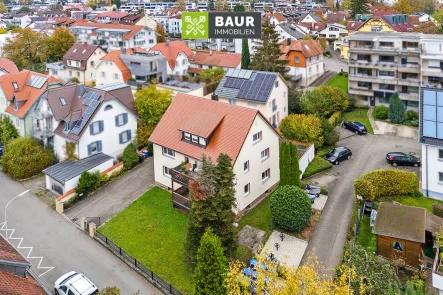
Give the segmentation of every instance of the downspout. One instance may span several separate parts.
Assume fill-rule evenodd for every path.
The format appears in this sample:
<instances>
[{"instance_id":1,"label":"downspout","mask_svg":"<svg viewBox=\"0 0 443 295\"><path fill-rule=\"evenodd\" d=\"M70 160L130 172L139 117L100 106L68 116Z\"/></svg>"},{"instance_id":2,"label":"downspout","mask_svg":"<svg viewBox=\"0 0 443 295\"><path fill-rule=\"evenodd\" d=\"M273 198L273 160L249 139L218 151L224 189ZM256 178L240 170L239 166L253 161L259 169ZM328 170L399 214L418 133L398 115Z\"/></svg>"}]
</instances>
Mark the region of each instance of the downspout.
<instances>
[{"instance_id":1,"label":"downspout","mask_svg":"<svg viewBox=\"0 0 443 295\"><path fill-rule=\"evenodd\" d=\"M428 182L428 145L426 145L426 197L429 197Z\"/></svg>"}]
</instances>

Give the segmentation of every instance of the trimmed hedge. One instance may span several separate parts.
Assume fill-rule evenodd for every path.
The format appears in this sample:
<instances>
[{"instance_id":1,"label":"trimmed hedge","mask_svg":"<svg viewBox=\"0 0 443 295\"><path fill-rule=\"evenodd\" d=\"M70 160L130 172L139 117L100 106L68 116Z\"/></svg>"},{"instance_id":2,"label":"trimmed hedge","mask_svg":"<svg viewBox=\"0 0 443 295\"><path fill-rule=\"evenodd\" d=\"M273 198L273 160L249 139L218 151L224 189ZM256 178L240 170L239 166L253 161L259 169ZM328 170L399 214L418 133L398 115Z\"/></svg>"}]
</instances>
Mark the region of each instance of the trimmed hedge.
<instances>
[{"instance_id":1,"label":"trimmed hedge","mask_svg":"<svg viewBox=\"0 0 443 295\"><path fill-rule=\"evenodd\" d=\"M381 106L376 106L374 109L373 116L375 119L384 120L388 119L388 116L389 108L383 105L379 105Z\"/></svg>"},{"instance_id":2,"label":"trimmed hedge","mask_svg":"<svg viewBox=\"0 0 443 295\"><path fill-rule=\"evenodd\" d=\"M360 177L358 180L354 181L354 186L355 194L361 196L366 200L372 201L380 196L407 195L412 194L418 191L418 176L414 173L400 170L390 169L381 169L369 172Z\"/></svg>"},{"instance_id":3,"label":"trimmed hedge","mask_svg":"<svg viewBox=\"0 0 443 295\"><path fill-rule=\"evenodd\" d=\"M334 125L332 126L337 126L340 122L342 118L342 113L341 111L337 111L335 112L334 112L328 120L330 124Z\"/></svg>"},{"instance_id":4,"label":"trimmed hedge","mask_svg":"<svg viewBox=\"0 0 443 295\"><path fill-rule=\"evenodd\" d=\"M443 218L443 205L442 205L435 203L432 206L432 213L435 215Z\"/></svg>"},{"instance_id":5,"label":"trimmed hedge","mask_svg":"<svg viewBox=\"0 0 443 295\"><path fill-rule=\"evenodd\" d=\"M278 188L272 195L270 201L270 206L273 224L280 229L294 232L298 232L305 227L308 223L312 214L311 202L308 197L306 192L302 189L296 186L285 185Z\"/></svg>"},{"instance_id":6,"label":"trimmed hedge","mask_svg":"<svg viewBox=\"0 0 443 295\"><path fill-rule=\"evenodd\" d=\"M329 169L332 167L332 164L321 157L317 156L311 161L306 169L303 174L302 179L309 177L313 175Z\"/></svg>"}]
</instances>

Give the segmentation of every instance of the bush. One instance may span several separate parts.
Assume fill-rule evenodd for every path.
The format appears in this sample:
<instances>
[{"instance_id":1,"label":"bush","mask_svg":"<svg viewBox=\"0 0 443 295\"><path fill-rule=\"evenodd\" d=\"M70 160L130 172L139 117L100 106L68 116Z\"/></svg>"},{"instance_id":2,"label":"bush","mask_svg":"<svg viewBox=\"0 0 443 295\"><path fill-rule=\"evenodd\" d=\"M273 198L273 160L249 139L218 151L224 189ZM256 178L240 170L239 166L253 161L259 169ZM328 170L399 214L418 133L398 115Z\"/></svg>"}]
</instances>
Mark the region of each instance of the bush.
<instances>
[{"instance_id":1,"label":"bush","mask_svg":"<svg viewBox=\"0 0 443 295\"><path fill-rule=\"evenodd\" d=\"M336 145L334 144L339 141L339 136L338 132L335 129L334 125L333 125L327 120L323 120L323 122L322 126L323 130L324 144L330 146Z\"/></svg>"},{"instance_id":2,"label":"bush","mask_svg":"<svg viewBox=\"0 0 443 295\"><path fill-rule=\"evenodd\" d=\"M312 214L311 203L305 191L299 187L286 185L278 188L272 195L270 201L270 206L273 223L277 228L293 232L298 232L305 227L308 223Z\"/></svg>"},{"instance_id":3,"label":"bush","mask_svg":"<svg viewBox=\"0 0 443 295\"><path fill-rule=\"evenodd\" d=\"M305 92L301 99L301 107L304 113L309 114L314 114L319 116L323 118L329 118L334 112L339 111L343 111L347 109L349 103L348 98L348 94L342 90L328 85L325 85L314 88L313 90Z\"/></svg>"},{"instance_id":4,"label":"bush","mask_svg":"<svg viewBox=\"0 0 443 295\"><path fill-rule=\"evenodd\" d=\"M389 99L389 118L392 123L400 124L404 122L405 116L405 111L403 103L400 98L399 99L398 93L393 93Z\"/></svg>"},{"instance_id":5,"label":"bush","mask_svg":"<svg viewBox=\"0 0 443 295\"><path fill-rule=\"evenodd\" d=\"M418 127L419 125L419 120L412 120L411 122L410 120L410 125L414 127Z\"/></svg>"},{"instance_id":6,"label":"bush","mask_svg":"<svg viewBox=\"0 0 443 295\"><path fill-rule=\"evenodd\" d=\"M405 114L405 119L408 120L412 121L414 120L418 120L419 118L419 117L418 113L412 110L408 110Z\"/></svg>"},{"instance_id":7,"label":"bush","mask_svg":"<svg viewBox=\"0 0 443 295\"><path fill-rule=\"evenodd\" d=\"M337 111L335 112L334 112L328 120L330 124L333 124L331 125L336 126L341 122L342 118L342 113L341 111Z\"/></svg>"},{"instance_id":8,"label":"bush","mask_svg":"<svg viewBox=\"0 0 443 295\"><path fill-rule=\"evenodd\" d=\"M75 83L79 83L79 79L75 77L74 77L70 79L70 82Z\"/></svg>"},{"instance_id":9,"label":"bush","mask_svg":"<svg viewBox=\"0 0 443 295\"><path fill-rule=\"evenodd\" d=\"M99 187L100 183L100 173L98 170L90 173L86 171L81 174L76 190L77 196L78 194L80 198L83 198L87 196L91 191L93 191Z\"/></svg>"},{"instance_id":10,"label":"bush","mask_svg":"<svg viewBox=\"0 0 443 295\"><path fill-rule=\"evenodd\" d=\"M302 142L310 143L314 143L316 147L322 146L324 141L323 134L322 125L322 121L316 115L291 114L282 120L280 124L280 130L285 137L292 140L296 140Z\"/></svg>"},{"instance_id":11,"label":"bush","mask_svg":"<svg viewBox=\"0 0 443 295\"><path fill-rule=\"evenodd\" d=\"M354 181L355 194L361 196L366 200L372 201L378 197L381 196L407 195L412 194L418 191L418 176L414 173L400 170L390 169L381 169L369 172L360 177L358 180Z\"/></svg>"},{"instance_id":12,"label":"bush","mask_svg":"<svg viewBox=\"0 0 443 295\"><path fill-rule=\"evenodd\" d=\"M432 213L435 215L443 218L443 205L442 205L435 203L432 206Z\"/></svg>"},{"instance_id":13,"label":"bush","mask_svg":"<svg viewBox=\"0 0 443 295\"><path fill-rule=\"evenodd\" d=\"M344 77L348 77L348 73L346 71L344 74Z\"/></svg>"},{"instance_id":14,"label":"bush","mask_svg":"<svg viewBox=\"0 0 443 295\"><path fill-rule=\"evenodd\" d=\"M302 178L306 178L331 168L332 164L321 157L317 156L311 161L306 169L303 174Z\"/></svg>"},{"instance_id":15,"label":"bush","mask_svg":"<svg viewBox=\"0 0 443 295\"><path fill-rule=\"evenodd\" d=\"M46 149L33 138L29 137L20 137L11 140L5 148L2 159L3 171L15 179L22 179L31 177L40 173L46 168L53 164L55 158L52 152Z\"/></svg>"},{"instance_id":16,"label":"bush","mask_svg":"<svg viewBox=\"0 0 443 295\"><path fill-rule=\"evenodd\" d=\"M384 120L388 119L388 116L389 108L383 105L379 105L381 106L376 106L374 109L373 116L375 119Z\"/></svg>"},{"instance_id":17,"label":"bush","mask_svg":"<svg viewBox=\"0 0 443 295\"><path fill-rule=\"evenodd\" d=\"M125 169L131 169L139 160L139 156L137 153L135 144L131 143L127 145L123 152L123 165Z\"/></svg>"}]
</instances>

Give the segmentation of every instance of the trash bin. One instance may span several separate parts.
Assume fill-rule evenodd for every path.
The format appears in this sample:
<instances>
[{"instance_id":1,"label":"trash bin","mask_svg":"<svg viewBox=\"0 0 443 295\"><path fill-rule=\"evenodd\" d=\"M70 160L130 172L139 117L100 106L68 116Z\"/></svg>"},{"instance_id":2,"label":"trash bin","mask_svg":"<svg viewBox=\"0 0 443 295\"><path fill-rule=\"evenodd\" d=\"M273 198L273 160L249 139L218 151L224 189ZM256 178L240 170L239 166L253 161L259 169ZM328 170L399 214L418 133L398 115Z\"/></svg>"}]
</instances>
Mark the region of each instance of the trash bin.
<instances>
[{"instance_id":1,"label":"trash bin","mask_svg":"<svg viewBox=\"0 0 443 295\"><path fill-rule=\"evenodd\" d=\"M148 159L149 152L147 150L143 150L142 153L146 159L147 157Z\"/></svg>"}]
</instances>

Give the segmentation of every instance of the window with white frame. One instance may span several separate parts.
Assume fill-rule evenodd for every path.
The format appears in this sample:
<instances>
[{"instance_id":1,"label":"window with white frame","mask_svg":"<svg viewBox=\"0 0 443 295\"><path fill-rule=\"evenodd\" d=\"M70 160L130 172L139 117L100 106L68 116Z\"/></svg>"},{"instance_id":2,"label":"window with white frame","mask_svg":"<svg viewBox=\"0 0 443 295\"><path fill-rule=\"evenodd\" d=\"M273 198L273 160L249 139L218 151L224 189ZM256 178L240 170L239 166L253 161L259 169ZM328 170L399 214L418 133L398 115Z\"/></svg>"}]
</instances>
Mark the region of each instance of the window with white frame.
<instances>
[{"instance_id":1,"label":"window with white frame","mask_svg":"<svg viewBox=\"0 0 443 295\"><path fill-rule=\"evenodd\" d=\"M260 131L254 134L253 135L253 143L255 143L261 140L262 138L262 131Z\"/></svg>"},{"instance_id":2,"label":"window with white frame","mask_svg":"<svg viewBox=\"0 0 443 295\"><path fill-rule=\"evenodd\" d=\"M199 143L198 136L194 135L192 135L192 142L197 143Z\"/></svg>"},{"instance_id":3,"label":"window with white frame","mask_svg":"<svg viewBox=\"0 0 443 295\"><path fill-rule=\"evenodd\" d=\"M249 160L248 160L244 162L244 171L245 173L249 171Z\"/></svg>"},{"instance_id":4,"label":"window with white frame","mask_svg":"<svg viewBox=\"0 0 443 295\"><path fill-rule=\"evenodd\" d=\"M101 73L102 78L106 78L106 74L103 70Z\"/></svg>"},{"instance_id":5,"label":"window with white frame","mask_svg":"<svg viewBox=\"0 0 443 295\"><path fill-rule=\"evenodd\" d=\"M245 196L249 195L250 191L250 183L249 183L245 185L244 188L244 194Z\"/></svg>"},{"instance_id":6,"label":"window with white frame","mask_svg":"<svg viewBox=\"0 0 443 295\"><path fill-rule=\"evenodd\" d=\"M128 121L128 117L127 113L123 113L121 114L120 114L115 117L116 125L118 127L125 125Z\"/></svg>"},{"instance_id":7,"label":"window with white frame","mask_svg":"<svg viewBox=\"0 0 443 295\"><path fill-rule=\"evenodd\" d=\"M175 158L175 151L169 148L165 147L163 147L163 154L167 156Z\"/></svg>"},{"instance_id":8,"label":"window with white frame","mask_svg":"<svg viewBox=\"0 0 443 295\"><path fill-rule=\"evenodd\" d=\"M190 141L191 139L191 134L186 132L184 132L184 139Z\"/></svg>"},{"instance_id":9,"label":"window with white frame","mask_svg":"<svg viewBox=\"0 0 443 295\"><path fill-rule=\"evenodd\" d=\"M116 72L114 75L114 79L118 80L116 79L118 79L118 74Z\"/></svg>"},{"instance_id":10,"label":"window with white frame","mask_svg":"<svg viewBox=\"0 0 443 295\"><path fill-rule=\"evenodd\" d=\"M170 171L171 169L165 166L163 166L163 174L168 177L171 177L171 173Z\"/></svg>"},{"instance_id":11,"label":"window with white frame","mask_svg":"<svg viewBox=\"0 0 443 295\"><path fill-rule=\"evenodd\" d=\"M269 179L270 175L270 169L268 169L263 172L262 173L262 181L267 181L265 180Z\"/></svg>"},{"instance_id":12,"label":"window with white frame","mask_svg":"<svg viewBox=\"0 0 443 295\"><path fill-rule=\"evenodd\" d=\"M269 156L269 148L267 148L261 152L261 159L264 160L268 158Z\"/></svg>"},{"instance_id":13,"label":"window with white frame","mask_svg":"<svg viewBox=\"0 0 443 295\"><path fill-rule=\"evenodd\" d=\"M14 90L19 90L18 84L16 82L12 82L12 83Z\"/></svg>"},{"instance_id":14,"label":"window with white frame","mask_svg":"<svg viewBox=\"0 0 443 295\"><path fill-rule=\"evenodd\" d=\"M129 142L131 139L131 130L126 130L119 134L119 140L120 144L123 144Z\"/></svg>"},{"instance_id":15,"label":"window with white frame","mask_svg":"<svg viewBox=\"0 0 443 295\"><path fill-rule=\"evenodd\" d=\"M59 98L60 102L62 106L66 106L66 102L64 98Z\"/></svg>"}]
</instances>

